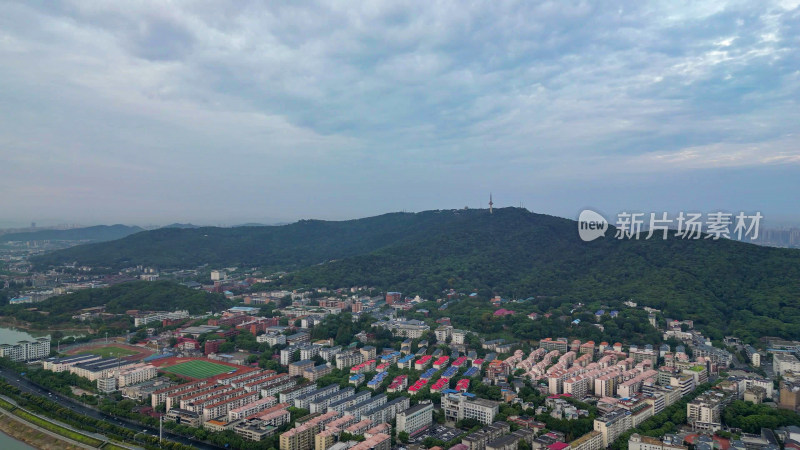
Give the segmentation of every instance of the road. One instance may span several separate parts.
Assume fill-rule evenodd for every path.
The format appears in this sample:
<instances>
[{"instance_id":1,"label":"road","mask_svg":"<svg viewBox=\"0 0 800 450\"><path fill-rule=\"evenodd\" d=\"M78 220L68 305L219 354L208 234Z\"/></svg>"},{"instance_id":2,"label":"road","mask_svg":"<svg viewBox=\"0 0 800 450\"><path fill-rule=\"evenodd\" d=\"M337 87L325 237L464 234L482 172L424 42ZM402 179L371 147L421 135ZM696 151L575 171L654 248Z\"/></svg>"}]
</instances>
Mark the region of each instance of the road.
<instances>
[{"instance_id":1,"label":"road","mask_svg":"<svg viewBox=\"0 0 800 450\"><path fill-rule=\"evenodd\" d=\"M9 369L0 369L0 375L10 384L20 389L21 391L44 397L85 416L106 421L136 432L146 431L150 435L158 436L158 429L139 424L133 424L112 416L88 407L70 398L62 396L54 392L51 397L51 392L32 383L24 378L20 377L18 373ZM176 435L164 429L164 438L200 449L207 450L218 449L219 447L191 440L182 436Z\"/></svg>"}]
</instances>

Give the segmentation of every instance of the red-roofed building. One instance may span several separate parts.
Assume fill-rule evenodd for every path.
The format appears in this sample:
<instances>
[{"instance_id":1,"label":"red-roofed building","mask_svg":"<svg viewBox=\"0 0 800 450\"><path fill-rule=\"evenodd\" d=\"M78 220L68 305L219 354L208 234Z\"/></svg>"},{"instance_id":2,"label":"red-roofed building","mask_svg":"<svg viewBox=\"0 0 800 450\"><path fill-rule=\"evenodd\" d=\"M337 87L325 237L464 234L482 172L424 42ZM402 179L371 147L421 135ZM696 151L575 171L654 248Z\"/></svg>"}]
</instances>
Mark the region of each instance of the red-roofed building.
<instances>
[{"instance_id":1,"label":"red-roofed building","mask_svg":"<svg viewBox=\"0 0 800 450\"><path fill-rule=\"evenodd\" d=\"M514 315L516 311L509 310L502 308L500 308L494 312L494 316L497 317L501 317L509 315Z\"/></svg>"},{"instance_id":2,"label":"red-roofed building","mask_svg":"<svg viewBox=\"0 0 800 450\"><path fill-rule=\"evenodd\" d=\"M427 384L429 380L425 379L419 379L415 384L408 388L408 390L409 394L414 395L420 390Z\"/></svg>"},{"instance_id":3,"label":"red-roofed building","mask_svg":"<svg viewBox=\"0 0 800 450\"><path fill-rule=\"evenodd\" d=\"M447 356L441 356L433 363L433 367L436 369L442 369L444 368L448 365L449 361L449 357Z\"/></svg>"},{"instance_id":4,"label":"red-roofed building","mask_svg":"<svg viewBox=\"0 0 800 450\"><path fill-rule=\"evenodd\" d=\"M438 392L443 389L449 388L449 380L444 378L441 378L435 382L431 387L431 392Z\"/></svg>"},{"instance_id":5,"label":"red-roofed building","mask_svg":"<svg viewBox=\"0 0 800 450\"><path fill-rule=\"evenodd\" d=\"M433 356L429 355L424 355L419 359L415 362L414 366L416 370L423 370L430 362Z\"/></svg>"}]
</instances>

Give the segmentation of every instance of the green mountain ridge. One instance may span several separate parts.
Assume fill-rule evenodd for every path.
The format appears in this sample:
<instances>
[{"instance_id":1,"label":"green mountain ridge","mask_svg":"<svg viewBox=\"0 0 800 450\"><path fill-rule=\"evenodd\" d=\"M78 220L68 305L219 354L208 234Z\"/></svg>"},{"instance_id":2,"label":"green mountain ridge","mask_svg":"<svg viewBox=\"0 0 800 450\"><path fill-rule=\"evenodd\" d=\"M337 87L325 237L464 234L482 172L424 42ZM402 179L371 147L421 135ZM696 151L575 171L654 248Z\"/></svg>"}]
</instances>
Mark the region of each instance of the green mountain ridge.
<instances>
[{"instance_id":1,"label":"green mountain ridge","mask_svg":"<svg viewBox=\"0 0 800 450\"><path fill-rule=\"evenodd\" d=\"M579 240L576 221L533 213L519 208L501 208L491 214L486 210L455 210L396 213L344 222L304 221L284 226L227 229L157 230L133 235L117 241L80 246L46 255L35 260L39 266L77 260L80 264L122 267L138 264L158 265L162 267L192 267L205 263L222 267L241 264L294 270L275 284L286 287L342 287L368 285L436 299L447 289L513 298L545 297L563 302L615 301L633 299L643 305L661 309L666 317L695 320L701 327L746 338L769 335L800 339L800 251L759 246L728 240L683 240L678 238L641 240L615 240L613 226L604 238L589 242Z\"/></svg>"},{"instance_id":2,"label":"green mountain ridge","mask_svg":"<svg viewBox=\"0 0 800 450\"><path fill-rule=\"evenodd\" d=\"M26 232L8 233L0 236L0 242L49 240L52 241L89 241L98 242L109 241L119 239L138 232L144 231L144 229L137 226L129 226L118 224L114 225L100 225L88 227L62 230L43 230Z\"/></svg>"},{"instance_id":3,"label":"green mountain ridge","mask_svg":"<svg viewBox=\"0 0 800 450\"><path fill-rule=\"evenodd\" d=\"M163 228L135 234L115 241L79 246L46 254L32 259L38 268L74 262L91 266L106 266L115 269L139 265L166 267L193 268L203 264L220 267L241 265L266 267L283 270L294 269L369 252L405 240L413 240L431 232L440 232L456 222L468 220L478 212L427 211L422 213L392 213L361 219L342 221L303 220L283 226L255 226L228 228L210 227L186 228Z\"/></svg>"},{"instance_id":4,"label":"green mountain ridge","mask_svg":"<svg viewBox=\"0 0 800 450\"><path fill-rule=\"evenodd\" d=\"M770 336L800 339L800 251L765 247L723 239L682 240L671 235L669 239L631 240L613 239L615 228L611 228L604 239L583 243L577 235L577 223L570 220L534 214L513 207L475 218L474 222L455 224L447 233L433 234L417 241L402 243L366 254L296 271L279 281L285 287L312 286L339 287L364 284L414 294L418 293L434 298L446 289L480 292L482 296L501 295L509 298L548 297L563 301L616 301L633 299L641 304L661 309L666 317L695 320L701 328L734 334L746 338Z\"/></svg>"}]
</instances>

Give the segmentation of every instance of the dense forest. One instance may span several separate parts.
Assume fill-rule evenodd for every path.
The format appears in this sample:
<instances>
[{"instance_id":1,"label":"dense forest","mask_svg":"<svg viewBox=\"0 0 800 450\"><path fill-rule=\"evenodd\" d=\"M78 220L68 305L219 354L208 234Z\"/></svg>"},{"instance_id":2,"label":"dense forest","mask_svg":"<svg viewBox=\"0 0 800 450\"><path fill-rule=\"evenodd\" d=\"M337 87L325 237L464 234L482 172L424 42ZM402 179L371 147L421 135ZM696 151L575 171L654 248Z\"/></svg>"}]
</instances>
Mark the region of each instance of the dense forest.
<instances>
[{"instance_id":1,"label":"dense forest","mask_svg":"<svg viewBox=\"0 0 800 450\"><path fill-rule=\"evenodd\" d=\"M14 233L9 233L0 235L0 242L23 241L49 240L54 241L67 240L99 242L108 241L119 239L144 230L136 226L129 226L117 224L109 226L103 225L82 228L78 228L62 230L44 230Z\"/></svg>"},{"instance_id":2,"label":"dense forest","mask_svg":"<svg viewBox=\"0 0 800 450\"><path fill-rule=\"evenodd\" d=\"M792 411L788 410L777 409L766 404L756 404L739 400L736 400L726 407L723 413L723 420L726 425L733 428L740 428L743 432L750 433L759 433L762 428L775 429L784 426L800 426L800 415Z\"/></svg>"},{"instance_id":3,"label":"dense forest","mask_svg":"<svg viewBox=\"0 0 800 450\"><path fill-rule=\"evenodd\" d=\"M529 213L521 209L507 208L477 217L472 221L453 223L447 233L432 234L422 239L385 248L374 252L300 270L282 279L279 284L288 287L311 286L339 287L364 284L387 290L395 290L437 299L447 289L478 293L485 298L495 294L511 298L530 298L552 306L582 302L636 300L639 304L661 309L666 317L690 319L716 339L731 333L750 341L762 336L777 336L800 339L800 251L757 246L729 240L683 240L673 237L667 240L618 240L609 237L586 243L578 240L576 222Z\"/></svg>"},{"instance_id":4,"label":"dense forest","mask_svg":"<svg viewBox=\"0 0 800 450\"><path fill-rule=\"evenodd\" d=\"M585 341L592 340L598 343L605 341L612 343L621 342L658 345L662 342L661 333L648 322L648 314L641 309L620 308L619 313L616 317L606 314L599 318L595 317L594 312L599 306L593 309L588 307L576 308L571 304L560 304L547 301L529 300L504 304L503 308L515 311L515 315L499 317L493 314L496 309L488 300L477 298L465 298L451 302L452 306L440 311L434 302L421 303L417 309L425 309L430 311L424 315L418 312L407 313L407 317L421 320L448 317L454 327L474 331L487 338L504 338L511 342L523 340L533 344L546 337L562 337L575 338ZM540 315L536 320L531 320L527 315L534 312ZM549 318L542 315L548 312L553 315ZM573 319L579 319L579 323L573 323ZM602 325L603 331L595 325Z\"/></svg>"},{"instance_id":5,"label":"dense forest","mask_svg":"<svg viewBox=\"0 0 800 450\"><path fill-rule=\"evenodd\" d=\"M31 305L7 305L0 308L0 317L5 316L39 325L62 324L69 321L80 309L106 305L106 313L121 314L128 310L157 310L161 311L188 310L192 315L209 311L219 311L229 306L226 298L220 294L211 294L204 291L193 290L173 282L163 281L149 282L136 281L114 285L106 288L86 289L70 294L53 297L35 304L35 310L29 310Z\"/></svg>"},{"instance_id":6,"label":"dense forest","mask_svg":"<svg viewBox=\"0 0 800 450\"><path fill-rule=\"evenodd\" d=\"M635 299L639 304L661 309L665 317L692 319L714 339L733 333L748 341L769 335L800 339L800 250L770 248L728 240L683 240L673 236L668 239L615 240L613 226L604 239L584 243L578 238L576 221L533 213L520 208L501 208L490 214L485 210L428 211L419 213L396 213L345 222L304 221L284 226L266 227L170 229L139 233L117 241L80 246L36 258L39 267L74 260L82 264L114 266L148 264L172 267L245 264L295 270L276 284L283 287L347 287L361 284L435 299L451 288L464 292L478 292L484 299L496 294L511 298L530 298L556 305Z\"/></svg>"},{"instance_id":7,"label":"dense forest","mask_svg":"<svg viewBox=\"0 0 800 450\"><path fill-rule=\"evenodd\" d=\"M209 227L189 228L164 228L135 234L116 241L79 246L36 257L32 260L39 269L77 261L80 265L102 266L118 269L137 265L154 266L162 268L194 268L203 264L219 267L244 265L266 267L283 270L304 267L332 260L365 253L404 241L413 242L432 232L445 232L453 223L469 221L475 212L456 214L449 212L440 213L431 211L423 213L394 213L362 219L336 222L316 220L304 220L283 226L252 226L228 228Z\"/></svg>"}]
</instances>

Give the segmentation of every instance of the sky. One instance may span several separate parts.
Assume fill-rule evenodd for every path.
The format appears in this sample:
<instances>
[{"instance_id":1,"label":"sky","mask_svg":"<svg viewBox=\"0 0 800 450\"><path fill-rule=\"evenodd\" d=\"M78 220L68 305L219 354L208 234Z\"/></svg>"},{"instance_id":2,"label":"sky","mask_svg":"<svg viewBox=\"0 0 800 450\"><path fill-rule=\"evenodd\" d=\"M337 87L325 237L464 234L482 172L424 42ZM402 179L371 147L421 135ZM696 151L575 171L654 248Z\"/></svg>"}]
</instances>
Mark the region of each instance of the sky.
<instances>
[{"instance_id":1,"label":"sky","mask_svg":"<svg viewBox=\"0 0 800 450\"><path fill-rule=\"evenodd\" d=\"M225 224L288 221L305 218L348 219L390 212L487 206L490 191L496 206L523 206L536 212L574 218L586 207L612 215L620 211L760 211L768 224L800 224L800 0L716 1L379 1L261 2L241 1L6 1L0 2L0 226L22 226L30 223Z\"/></svg>"}]
</instances>

